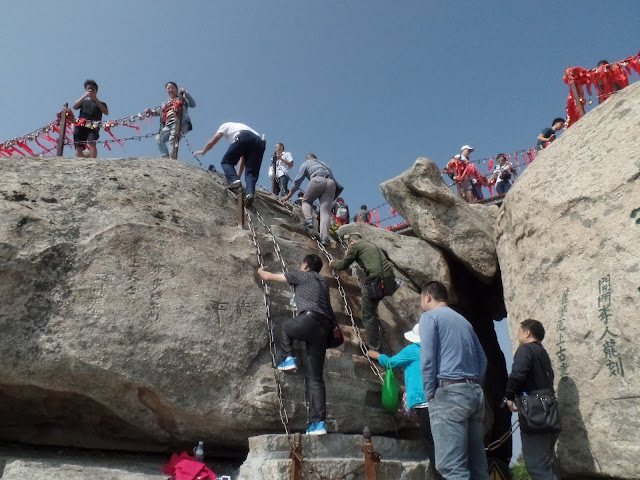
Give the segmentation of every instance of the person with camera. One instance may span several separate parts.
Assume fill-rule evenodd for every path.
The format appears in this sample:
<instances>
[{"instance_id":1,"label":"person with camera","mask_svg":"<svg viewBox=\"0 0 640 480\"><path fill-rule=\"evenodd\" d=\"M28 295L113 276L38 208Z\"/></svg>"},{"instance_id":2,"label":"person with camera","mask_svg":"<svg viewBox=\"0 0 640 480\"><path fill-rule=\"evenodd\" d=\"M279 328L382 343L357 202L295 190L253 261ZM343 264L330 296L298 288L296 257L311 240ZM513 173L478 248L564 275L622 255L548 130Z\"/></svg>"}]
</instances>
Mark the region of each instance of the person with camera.
<instances>
[{"instance_id":1,"label":"person with camera","mask_svg":"<svg viewBox=\"0 0 640 480\"><path fill-rule=\"evenodd\" d=\"M79 110L78 123L74 128L73 135L76 152L76 157L84 158L84 153L85 147L88 148L91 158L97 158L97 149L96 142L99 137L99 123L102 119L102 115L108 115L108 106L97 98L98 86L95 81L89 79L84 82L85 93L72 106L74 110Z\"/></svg>"},{"instance_id":2,"label":"person with camera","mask_svg":"<svg viewBox=\"0 0 640 480\"><path fill-rule=\"evenodd\" d=\"M498 195L506 194L511 188L511 177L516 174L515 170L506 157L506 155L501 153L496 157L499 163L494 170L490 179L490 183L495 183L496 189Z\"/></svg>"},{"instance_id":3,"label":"person with camera","mask_svg":"<svg viewBox=\"0 0 640 480\"><path fill-rule=\"evenodd\" d=\"M285 151L284 143L277 143L275 147L274 156L273 158L275 166L274 170L279 189L278 196L285 196L288 192L288 186L290 179L289 172L294 163L293 158L291 153Z\"/></svg>"},{"instance_id":4,"label":"person with camera","mask_svg":"<svg viewBox=\"0 0 640 480\"><path fill-rule=\"evenodd\" d=\"M518 413L521 432L522 448L526 469L533 480L557 480L552 463L555 445L559 435L560 427L554 388L554 375L549 355L541 343L545 336L545 329L541 322L531 319L521 321L518 333L519 346L515 354L511 372L509 376L505 395L510 411Z\"/></svg>"}]
</instances>

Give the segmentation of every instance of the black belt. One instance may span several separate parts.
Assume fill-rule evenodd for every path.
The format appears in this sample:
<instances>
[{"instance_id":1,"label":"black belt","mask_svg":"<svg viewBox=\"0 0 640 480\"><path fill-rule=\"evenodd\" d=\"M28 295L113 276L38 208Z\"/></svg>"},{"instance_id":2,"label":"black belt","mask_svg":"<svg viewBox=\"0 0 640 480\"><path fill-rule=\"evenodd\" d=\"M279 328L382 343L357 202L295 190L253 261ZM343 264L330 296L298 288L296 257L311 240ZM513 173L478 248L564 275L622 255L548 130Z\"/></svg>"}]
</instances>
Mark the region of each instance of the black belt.
<instances>
[{"instance_id":1,"label":"black belt","mask_svg":"<svg viewBox=\"0 0 640 480\"><path fill-rule=\"evenodd\" d=\"M332 177L328 175L318 174L314 175L310 178L321 177L331 179L332 179Z\"/></svg>"},{"instance_id":2,"label":"black belt","mask_svg":"<svg viewBox=\"0 0 640 480\"><path fill-rule=\"evenodd\" d=\"M479 382L475 379L470 378L468 379L461 379L447 380L449 379L439 381L438 384L439 387L443 387L454 384L466 383L471 384L476 384Z\"/></svg>"}]
</instances>

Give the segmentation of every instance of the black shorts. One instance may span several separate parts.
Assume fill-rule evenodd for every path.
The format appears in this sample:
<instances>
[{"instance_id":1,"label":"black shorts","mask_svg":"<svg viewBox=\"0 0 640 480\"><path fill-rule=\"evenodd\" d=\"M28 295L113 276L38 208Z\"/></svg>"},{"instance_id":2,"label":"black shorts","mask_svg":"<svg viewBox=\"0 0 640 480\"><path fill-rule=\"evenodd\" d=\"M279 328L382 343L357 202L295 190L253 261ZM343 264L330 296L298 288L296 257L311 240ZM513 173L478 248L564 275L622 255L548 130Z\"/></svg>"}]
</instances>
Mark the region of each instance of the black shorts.
<instances>
[{"instance_id":1,"label":"black shorts","mask_svg":"<svg viewBox=\"0 0 640 480\"><path fill-rule=\"evenodd\" d=\"M91 143L97 141L99 138L99 129L93 129L85 127L79 126L75 126L73 133L74 144L76 148L79 147L85 147L87 142Z\"/></svg>"}]
</instances>

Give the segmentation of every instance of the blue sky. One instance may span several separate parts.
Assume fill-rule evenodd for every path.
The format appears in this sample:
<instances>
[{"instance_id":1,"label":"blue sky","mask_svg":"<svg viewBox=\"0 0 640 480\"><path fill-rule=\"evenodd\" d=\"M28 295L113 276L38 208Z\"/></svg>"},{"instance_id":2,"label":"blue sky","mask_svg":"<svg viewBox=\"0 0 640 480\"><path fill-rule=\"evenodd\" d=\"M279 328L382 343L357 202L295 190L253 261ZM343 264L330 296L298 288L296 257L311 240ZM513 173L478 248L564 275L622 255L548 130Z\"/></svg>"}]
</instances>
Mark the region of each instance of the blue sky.
<instances>
[{"instance_id":1,"label":"blue sky","mask_svg":"<svg viewBox=\"0 0 640 480\"><path fill-rule=\"evenodd\" d=\"M384 202L377 185L407 169L418 156L427 156L442 165L466 143L476 147L476 159L528 147L555 116L564 116L567 89L561 79L567 65L590 67L603 58L614 61L636 53L639 49L640 5L636 0L599 1L587 0L546 4L517 1L322 1L216 1L170 2L162 0L111 1L79 3L63 0L55 2L7 2L0 23L5 40L5 68L1 79L8 93L4 106L12 112L0 118L0 139L7 139L29 132L51 121L65 101L74 102L83 92L82 82L90 76L100 83L99 97L109 105L111 119L131 115L165 100L164 84L170 79L190 90L199 105L190 112L195 128L189 138L196 149L201 147L223 121L240 121L267 135L269 155L275 142L283 141L299 166L308 151L330 164L346 189L343 195L353 210L363 202L370 206ZM101 157L156 155L153 138L108 150L98 147ZM226 146L223 141L204 157L205 164L218 164ZM129 128L114 129L117 136L130 136ZM260 183L267 184L267 154ZM153 126L145 125L144 133L157 129L157 118ZM183 148L182 161L194 162Z\"/></svg>"},{"instance_id":2,"label":"blue sky","mask_svg":"<svg viewBox=\"0 0 640 480\"><path fill-rule=\"evenodd\" d=\"M195 148L201 148L223 121L240 121L267 135L268 146L259 183L267 184L268 157L276 141L284 142L298 166L308 151L330 164L345 189L343 196L354 212L361 203L373 206L384 202L377 185L409 168L418 156L427 156L442 166L466 143L476 147L475 158L490 157L501 151L522 150L534 144L536 136L554 117L564 116L567 90L561 78L567 66L593 67L603 57L613 62L639 52L640 3L636 0L547 2L474 0L434 1L405 0L397 1L216 1L118 0L82 3L66 0L46 2L26 1L4 3L0 26L5 42L2 82L5 112L0 118L0 141L24 134L49 123L65 101L71 103L83 94L83 80L93 78L100 84L99 97L109 105L110 119L133 115L166 99L164 84L171 79L190 91L198 103L190 113L195 128L188 137ZM158 154L153 138L108 151L99 146L99 156L149 156ZM204 157L205 164L218 164L227 146L224 140ZM181 149L181 160L193 163L185 147ZM118 136L130 136L130 129L114 129ZM145 125L144 134L157 128L157 118L153 126Z\"/></svg>"}]
</instances>

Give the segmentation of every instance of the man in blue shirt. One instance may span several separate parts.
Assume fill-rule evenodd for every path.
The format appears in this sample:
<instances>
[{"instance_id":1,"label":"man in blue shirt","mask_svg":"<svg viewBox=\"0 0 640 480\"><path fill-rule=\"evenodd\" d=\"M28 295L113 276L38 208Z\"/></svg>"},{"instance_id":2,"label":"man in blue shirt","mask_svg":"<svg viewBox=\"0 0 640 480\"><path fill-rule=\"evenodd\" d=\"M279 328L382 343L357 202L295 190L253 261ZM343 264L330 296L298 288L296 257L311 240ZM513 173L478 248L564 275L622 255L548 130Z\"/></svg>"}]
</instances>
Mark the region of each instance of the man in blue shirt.
<instances>
[{"instance_id":1,"label":"man in blue shirt","mask_svg":"<svg viewBox=\"0 0 640 480\"><path fill-rule=\"evenodd\" d=\"M484 380L487 364L486 356L472 326L465 318L447 306L448 297L446 288L441 282L431 281L421 288L421 306L424 312L420 319L419 327L421 343L420 353L423 384L425 397L429 403L429 413L435 448L436 468L448 480L488 480L488 469L483 440L484 426L484 395L480 383Z\"/></svg>"}]
</instances>

